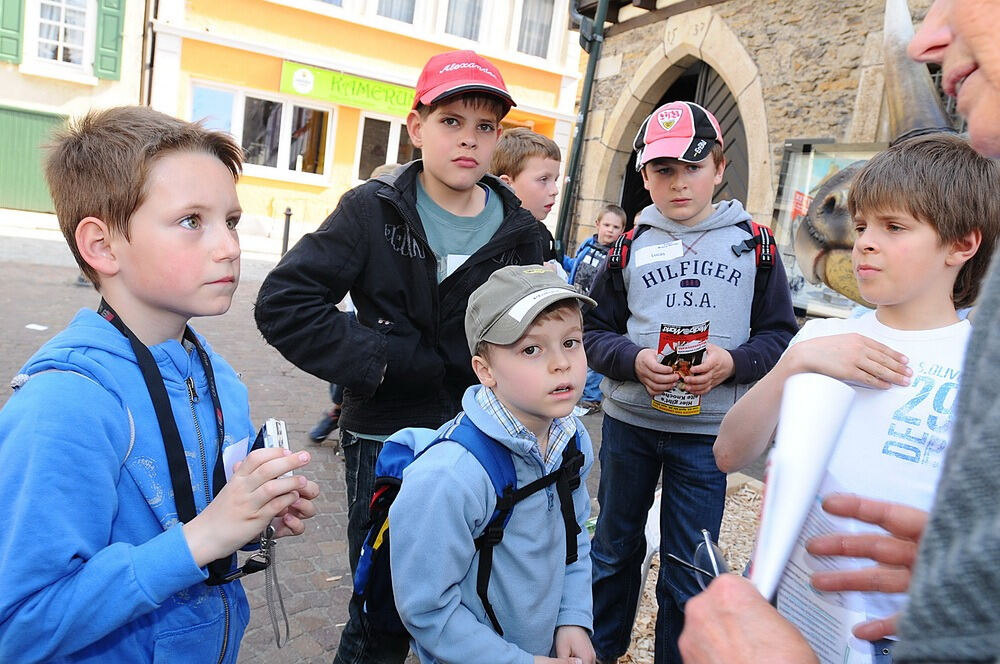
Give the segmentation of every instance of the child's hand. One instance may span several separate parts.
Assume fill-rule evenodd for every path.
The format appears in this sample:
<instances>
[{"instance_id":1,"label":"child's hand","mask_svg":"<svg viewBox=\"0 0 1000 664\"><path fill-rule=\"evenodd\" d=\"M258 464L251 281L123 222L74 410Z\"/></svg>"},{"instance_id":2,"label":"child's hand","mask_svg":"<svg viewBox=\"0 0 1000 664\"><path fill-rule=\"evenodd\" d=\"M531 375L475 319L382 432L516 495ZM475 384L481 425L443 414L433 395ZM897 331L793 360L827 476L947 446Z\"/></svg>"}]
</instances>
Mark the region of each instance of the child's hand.
<instances>
[{"instance_id":1,"label":"child's hand","mask_svg":"<svg viewBox=\"0 0 1000 664\"><path fill-rule=\"evenodd\" d=\"M875 388L886 389L894 385L907 386L913 371L907 366L908 358L885 345L861 334L851 333L809 339L788 348L788 359L799 372L811 372L823 374L840 380Z\"/></svg>"},{"instance_id":2,"label":"child's hand","mask_svg":"<svg viewBox=\"0 0 1000 664\"><path fill-rule=\"evenodd\" d=\"M558 657L575 659L581 664L596 664L596 654L587 631L583 627L572 625L564 625L557 628L555 634L555 652Z\"/></svg>"},{"instance_id":3,"label":"child's hand","mask_svg":"<svg viewBox=\"0 0 1000 664\"><path fill-rule=\"evenodd\" d=\"M298 490L299 497L284 513L280 514L273 519L271 524L275 529L275 538L293 535L301 535L305 529L304 519L311 518L318 512L312 501L319 495L318 485L312 481L307 481L306 485Z\"/></svg>"},{"instance_id":4,"label":"child's hand","mask_svg":"<svg viewBox=\"0 0 1000 664\"><path fill-rule=\"evenodd\" d=\"M656 351L650 348L641 349L635 359L635 372L638 379L643 385L651 396L656 396L670 389L677 383L679 376L671 367L660 364Z\"/></svg>"},{"instance_id":5,"label":"child's hand","mask_svg":"<svg viewBox=\"0 0 1000 664\"><path fill-rule=\"evenodd\" d=\"M725 349L713 344L709 343L701 363L690 367L690 376L683 378L683 389L687 392L694 395L703 395L733 375L734 371L734 364L731 354Z\"/></svg>"},{"instance_id":6,"label":"child's hand","mask_svg":"<svg viewBox=\"0 0 1000 664\"><path fill-rule=\"evenodd\" d=\"M260 535L272 519L300 500L300 492L307 493L315 491L303 475L281 478L284 473L301 468L309 462L311 456L306 452L291 453L281 448L267 448L253 451L236 467L232 477L219 493L200 514L182 527L194 560L200 568L212 561L229 555Z\"/></svg>"}]
</instances>

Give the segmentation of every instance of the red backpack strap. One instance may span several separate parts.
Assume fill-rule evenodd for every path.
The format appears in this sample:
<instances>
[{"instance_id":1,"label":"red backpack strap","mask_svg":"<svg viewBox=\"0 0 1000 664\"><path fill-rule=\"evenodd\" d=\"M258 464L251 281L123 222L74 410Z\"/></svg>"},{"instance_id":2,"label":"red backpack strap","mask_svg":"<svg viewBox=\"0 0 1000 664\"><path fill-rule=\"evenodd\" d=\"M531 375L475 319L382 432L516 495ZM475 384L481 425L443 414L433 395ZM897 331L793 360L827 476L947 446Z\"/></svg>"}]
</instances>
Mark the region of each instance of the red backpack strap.
<instances>
[{"instance_id":1,"label":"red backpack strap","mask_svg":"<svg viewBox=\"0 0 1000 664\"><path fill-rule=\"evenodd\" d=\"M608 254L607 261L607 268L611 271L610 276L614 289L619 292L624 292L625 288L622 272L627 265L631 246L636 239L650 227L646 225L638 225L627 232L618 237Z\"/></svg>"},{"instance_id":2,"label":"red backpack strap","mask_svg":"<svg viewBox=\"0 0 1000 664\"><path fill-rule=\"evenodd\" d=\"M739 256L751 250L755 251L755 264L759 269L767 270L774 266L775 260L776 243L773 235L769 227L750 221L737 224L751 233L751 237L731 247L735 255Z\"/></svg>"}]
</instances>

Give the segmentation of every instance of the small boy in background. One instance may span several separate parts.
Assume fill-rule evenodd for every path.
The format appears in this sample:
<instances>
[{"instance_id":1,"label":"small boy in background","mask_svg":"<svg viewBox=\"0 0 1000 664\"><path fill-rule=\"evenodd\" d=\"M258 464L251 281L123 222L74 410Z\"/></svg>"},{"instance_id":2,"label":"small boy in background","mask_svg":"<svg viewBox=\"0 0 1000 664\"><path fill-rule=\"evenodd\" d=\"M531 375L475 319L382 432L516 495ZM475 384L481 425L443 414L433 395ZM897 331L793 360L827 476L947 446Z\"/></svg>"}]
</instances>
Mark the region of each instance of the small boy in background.
<instances>
[{"instance_id":1,"label":"small boy in background","mask_svg":"<svg viewBox=\"0 0 1000 664\"><path fill-rule=\"evenodd\" d=\"M538 229L541 236L543 262L547 263L557 259L554 238L543 221L551 211L559 190L559 177L561 154L558 145L550 138L526 128L519 127L506 130L499 139L490 166L490 172L509 185L520 200L523 207L527 209L538 222Z\"/></svg>"},{"instance_id":2,"label":"small boy in background","mask_svg":"<svg viewBox=\"0 0 1000 664\"><path fill-rule=\"evenodd\" d=\"M861 295L877 309L857 318L808 320L772 371L740 399L723 420L714 450L720 469L733 472L754 461L773 438L785 381L794 373L819 372L858 387L809 516L813 534L824 532L823 523L836 532L862 533L880 531L854 520L836 519L822 512L822 500L831 493L846 492L929 511L950 439L953 412L971 326L956 310L974 304L1000 232L999 163L976 153L965 140L951 134L931 134L906 140L873 157L855 176L847 200L856 231L852 260ZM856 639L849 634L819 636L793 607L800 606L801 578L809 573L790 563L776 593L778 609L796 624L819 654L837 639L848 644L837 661L890 663L891 642L872 630L901 609L906 600L905 594L851 593L832 595L830 604L858 612L872 622L855 628ZM841 559L824 558L822 570L850 569ZM797 546L808 548L806 533L801 533Z\"/></svg>"},{"instance_id":3,"label":"small boy in background","mask_svg":"<svg viewBox=\"0 0 1000 664\"><path fill-rule=\"evenodd\" d=\"M613 204L607 204L601 208L595 223L596 233L584 241L573 258L563 257L563 267L568 273L568 281L587 293L591 293L596 277L603 265L613 244L624 231L626 220L626 213L621 207ZM586 386L579 407L575 413L579 416L590 414L599 411L602 398L600 383L604 376L595 370L588 368Z\"/></svg>"},{"instance_id":4,"label":"small boy in background","mask_svg":"<svg viewBox=\"0 0 1000 664\"><path fill-rule=\"evenodd\" d=\"M114 662L205 661L235 662L250 610L240 582L228 579L236 564L235 552L274 526L274 537L303 533L303 519L314 516L318 486L299 474L282 477L307 465L310 455L274 448L246 452L254 436L245 387L231 367L187 324L191 317L221 315L229 309L240 275L240 248L236 228L242 213L234 185L241 169L241 151L230 135L173 118L146 107L124 107L91 112L57 136L44 166L60 227L80 268L103 297L97 311L80 310L66 329L40 348L15 378L16 391L0 413L0 504L5 506L7 529L0 543L0 661L103 661ZM235 469L223 460L224 450L239 462Z\"/></svg>"},{"instance_id":5,"label":"small boy in background","mask_svg":"<svg viewBox=\"0 0 1000 664\"><path fill-rule=\"evenodd\" d=\"M585 293L589 293L592 289L597 275L604 263L613 244L624 231L627 217L624 209L617 205L608 204L602 207L595 222L596 232L582 243L573 258L567 256L563 258L563 266L569 275L569 283L576 285Z\"/></svg>"},{"instance_id":6,"label":"small boy in background","mask_svg":"<svg viewBox=\"0 0 1000 664\"><path fill-rule=\"evenodd\" d=\"M593 461L592 443L582 423L570 415L584 385L586 364L580 305L596 304L542 265L502 267L470 296L465 321L466 337L479 384L465 391L462 415L435 431L410 429L396 434L419 438L409 446L419 453L432 440L443 435L461 418L510 451L520 489L560 467L566 447L578 444L584 458L580 484L571 494L576 526L576 561L567 565L567 529L556 488L551 484L517 503L499 543L494 548L488 595L503 635L495 631L477 591L476 540L488 524L498 498L486 469L458 442L444 440L418 456L405 470L400 490L389 511L393 589L400 617L412 636L422 663L484 661L493 664L593 664L596 660L589 636L592 624L589 537L585 525L591 507L585 480Z\"/></svg>"},{"instance_id":7,"label":"small boy in background","mask_svg":"<svg viewBox=\"0 0 1000 664\"><path fill-rule=\"evenodd\" d=\"M726 475L717 469L711 448L723 416L749 384L761 378L777 361L797 327L784 270L776 253L769 270L757 265L754 251L736 251L756 236L749 215L738 200L712 202L715 187L721 182L726 164L719 122L705 109L691 102L673 102L656 109L642 124L635 140L636 165L653 202L641 212L626 265L620 270L606 269L599 274L591 296L601 304L585 314L585 342L591 367L605 375L599 501L601 507L593 543L595 648L601 661L611 661L627 652L640 586L640 570L645 551L644 527L658 481L662 480L660 520L660 552L691 557L704 528L717 540L725 501ZM657 582L656 664L681 662L676 643L683 626L683 604L699 587L688 571L662 565ZM661 362L660 345L661 327L701 327L710 322L703 360L683 375ZM700 396L700 412L677 414L654 408L650 400L680 383L687 394ZM615 272L622 283L611 283Z\"/></svg>"}]
</instances>

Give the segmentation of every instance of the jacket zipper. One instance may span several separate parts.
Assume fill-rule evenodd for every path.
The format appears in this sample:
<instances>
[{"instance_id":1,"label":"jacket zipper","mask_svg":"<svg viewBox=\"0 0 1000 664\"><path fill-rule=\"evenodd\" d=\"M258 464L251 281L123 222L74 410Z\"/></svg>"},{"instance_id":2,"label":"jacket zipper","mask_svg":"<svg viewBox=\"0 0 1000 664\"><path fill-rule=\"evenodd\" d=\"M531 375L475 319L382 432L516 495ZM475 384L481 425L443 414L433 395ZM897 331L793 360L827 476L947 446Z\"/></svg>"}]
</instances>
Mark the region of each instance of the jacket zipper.
<instances>
[{"instance_id":1,"label":"jacket zipper","mask_svg":"<svg viewBox=\"0 0 1000 664\"><path fill-rule=\"evenodd\" d=\"M195 405L200 399L197 393L193 378L189 375L185 380L188 392L190 408L198 442L201 465L204 492L207 505L211 500L211 492L209 486L209 478L207 468L207 457L202 433L199 420L196 411ZM224 631L222 647L217 663L222 664L228 647L228 637L230 618L230 613L227 596L222 586L218 587L224 610Z\"/></svg>"}]
</instances>

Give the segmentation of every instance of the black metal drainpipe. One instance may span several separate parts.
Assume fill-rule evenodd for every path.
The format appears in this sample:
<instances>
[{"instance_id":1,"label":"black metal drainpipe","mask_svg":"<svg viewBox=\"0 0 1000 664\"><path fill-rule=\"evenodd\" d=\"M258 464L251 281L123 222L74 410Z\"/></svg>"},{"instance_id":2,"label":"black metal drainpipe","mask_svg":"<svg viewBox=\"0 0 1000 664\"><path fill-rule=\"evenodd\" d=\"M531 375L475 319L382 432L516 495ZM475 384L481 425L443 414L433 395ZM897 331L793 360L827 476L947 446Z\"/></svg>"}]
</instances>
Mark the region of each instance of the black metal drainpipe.
<instances>
[{"instance_id":1,"label":"black metal drainpipe","mask_svg":"<svg viewBox=\"0 0 1000 664\"><path fill-rule=\"evenodd\" d=\"M589 55L577 119L575 136L566 173L566 182L562 194L555 236L557 254L561 257L564 253L567 246L570 227L569 218L572 201L575 194L585 133L593 82L603 42L604 24L608 7L608 0L599 0L593 21L577 12L575 0L569 4L573 19L580 23L580 42L582 47Z\"/></svg>"}]
</instances>

